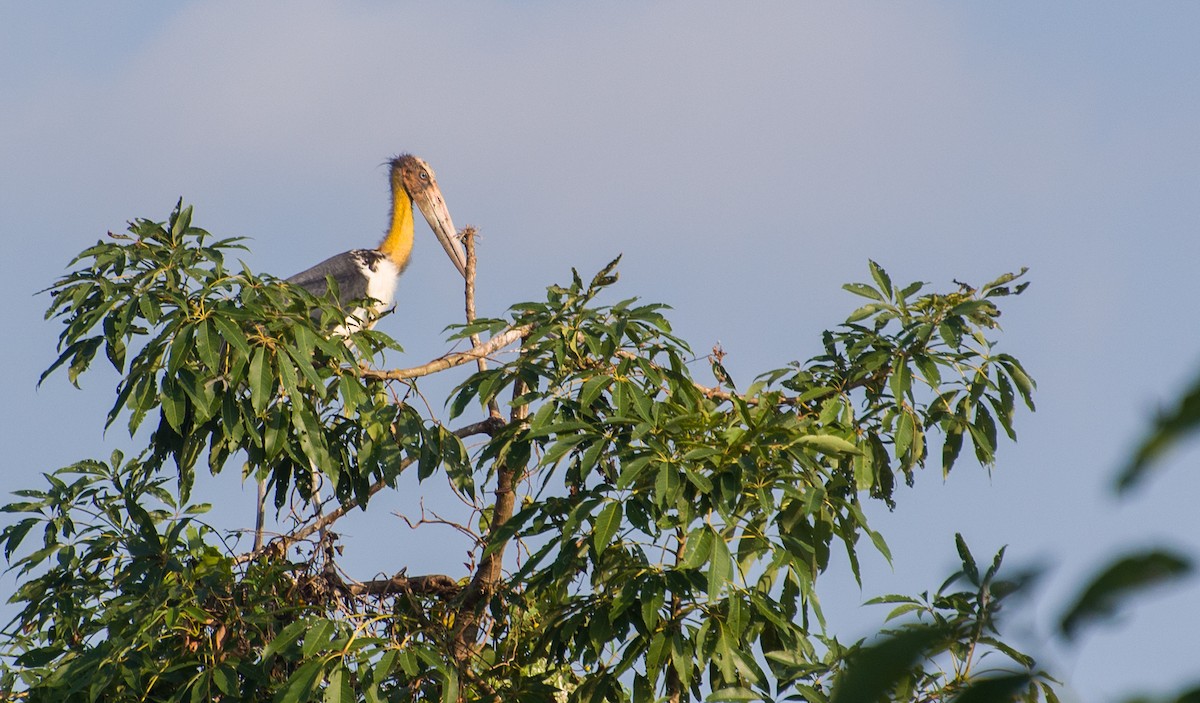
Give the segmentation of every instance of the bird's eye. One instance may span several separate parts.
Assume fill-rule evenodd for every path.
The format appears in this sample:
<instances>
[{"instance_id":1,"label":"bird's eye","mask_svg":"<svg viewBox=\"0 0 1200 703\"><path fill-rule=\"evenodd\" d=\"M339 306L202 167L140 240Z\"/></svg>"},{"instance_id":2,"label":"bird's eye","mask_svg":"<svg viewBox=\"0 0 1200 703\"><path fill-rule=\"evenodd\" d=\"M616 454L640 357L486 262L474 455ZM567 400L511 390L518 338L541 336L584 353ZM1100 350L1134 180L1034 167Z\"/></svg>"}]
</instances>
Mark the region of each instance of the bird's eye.
<instances>
[{"instance_id":1,"label":"bird's eye","mask_svg":"<svg viewBox=\"0 0 1200 703\"><path fill-rule=\"evenodd\" d=\"M423 170L420 174L420 178L423 180L427 181L429 180L429 176L428 172L424 171Z\"/></svg>"}]
</instances>

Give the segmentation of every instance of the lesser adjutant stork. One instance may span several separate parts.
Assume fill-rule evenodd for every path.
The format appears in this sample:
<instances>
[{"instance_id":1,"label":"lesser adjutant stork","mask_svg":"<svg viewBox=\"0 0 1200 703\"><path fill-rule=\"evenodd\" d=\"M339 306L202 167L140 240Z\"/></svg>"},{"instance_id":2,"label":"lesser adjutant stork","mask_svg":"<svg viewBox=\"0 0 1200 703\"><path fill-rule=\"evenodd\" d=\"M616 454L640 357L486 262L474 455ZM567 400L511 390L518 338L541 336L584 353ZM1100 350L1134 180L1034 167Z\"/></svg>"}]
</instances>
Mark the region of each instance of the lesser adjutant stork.
<instances>
[{"instance_id":1,"label":"lesser adjutant stork","mask_svg":"<svg viewBox=\"0 0 1200 703\"><path fill-rule=\"evenodd\" d=\"M325 295L330 277L336 284L339 302L344 305L356 300L368 298L375 300L372 309L355 309L337 331L344 332L361 327L370 328L394 300L398 277L409 263L414 241L414 207L420 211L459 272L466 276L466 254L457 234L434 173L427 163L416 156L405 154L390 160L391 212L389 230L375 249L353 249L334 256L287 279L289 283L301 286L316 295ZM265 481L260 480L254 549L261 548L265 501ZM314 481L313 498L319 512L320 498Z\"/></svg>"},{"instance_id":2,"label":"lesser adjutant stork","mask_svg":"<svg viewBox=\"0 0 1200 703\"><path fill-rule=\"evenodd\" d=\"M405 154L392 159L390 165L392 204L390 223L387 233L376 249L354 249L334 256L286 280L291 283L301 286L318 295L325 293L329 276L336 282L341 303L371 297L377 302L374 310L364 311L367 325L393 302L398 277L408 264L412 252L414 236L414 206L419 209L460 274L466 275L466 255L457 235L432 169L421 158Z\"/></svg>"}]
</instances>

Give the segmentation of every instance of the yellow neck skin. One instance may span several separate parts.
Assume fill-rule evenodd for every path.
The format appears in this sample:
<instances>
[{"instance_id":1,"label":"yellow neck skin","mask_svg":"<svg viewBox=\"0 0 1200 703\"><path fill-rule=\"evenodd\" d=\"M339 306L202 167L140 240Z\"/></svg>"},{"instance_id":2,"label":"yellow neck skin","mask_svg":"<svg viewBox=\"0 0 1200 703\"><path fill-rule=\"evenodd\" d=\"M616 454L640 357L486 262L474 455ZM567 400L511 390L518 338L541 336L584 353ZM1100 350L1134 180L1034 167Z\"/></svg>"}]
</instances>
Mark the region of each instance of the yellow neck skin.
<instances>
[{"instance_id":1,"label":"yellow neck skin","mask_svg":"<svg viewBox=\"0 0 1200 703\"><path fill-rule=\"evenodd\" d=\"M412 251L414 235L414 227L412 201L403 187L393 187L393 199L391 222L388 232L378 248L382 253L388 256L401 271L406 267Z\"/></svg>"}]
</instances>

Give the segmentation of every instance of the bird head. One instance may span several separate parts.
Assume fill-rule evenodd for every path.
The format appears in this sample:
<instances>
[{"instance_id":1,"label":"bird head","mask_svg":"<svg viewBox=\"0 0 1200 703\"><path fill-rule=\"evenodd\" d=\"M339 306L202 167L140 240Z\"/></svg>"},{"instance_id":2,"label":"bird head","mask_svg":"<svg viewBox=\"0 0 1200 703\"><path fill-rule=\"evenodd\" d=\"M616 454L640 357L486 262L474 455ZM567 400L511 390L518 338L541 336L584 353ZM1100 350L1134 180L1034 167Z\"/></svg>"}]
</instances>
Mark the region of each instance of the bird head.
<instances>
[{"instance_id":1,"label":"bird head","mask_svg":"<svg viewBox=\"0 0 1200 703\"><path fill-rule=\"evenodd\" d=\"M434 172L424 160L412 155L405 154L391 160L391 177L393 189L403 189L416 205L441 243L452 262L462 275L466 276L466 254L458 237L443 197L438 186Z\"/></svg>"}]
</instances>

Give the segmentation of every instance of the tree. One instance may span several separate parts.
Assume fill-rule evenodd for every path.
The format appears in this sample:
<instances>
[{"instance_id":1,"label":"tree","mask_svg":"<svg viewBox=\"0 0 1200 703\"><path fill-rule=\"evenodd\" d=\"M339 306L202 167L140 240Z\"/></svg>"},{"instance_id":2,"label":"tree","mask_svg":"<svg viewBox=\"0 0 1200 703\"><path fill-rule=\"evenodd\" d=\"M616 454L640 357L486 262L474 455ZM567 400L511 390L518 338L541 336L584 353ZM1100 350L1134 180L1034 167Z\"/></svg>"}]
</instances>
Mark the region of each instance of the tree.
<instances>
[{"instance_id":1,"label":"tree","mask_svg":"<svg viewBox=\"0 0 1200 703\"><path fill-rule=\"evenodd\" d=\"M863 500L893 501L897 479L911 483L931 460L947 474L970 444L976 462L991 467L1001 432L1011 438L1018 402L1033 408L1033 383L1016 358L995 349L999 301L1023 291L1022 272L941 293L925 292L925 284L895 285L881 266L870 262L870 282L844 286L866 302L820 338L818 355L737 386L715 348L702 366L713 381L695 379L696 354L671 331L664 306L612 298L617 260L589 279L549 286L544 300L518 303L501 319L469 319L450 336L474 347L410 369L377 369L370 362L398 344L384 333L356 328L344 338L331 332L347 314L335 301L225 263L238 240L214 240L180 203L164 224L143 219L81 253L50 291L49 317L63 321L59 355L42 380L62 367L75 384L101 352L121 376L105 427L123 420L144 451L80 462L46 475L47 488L21 491L0 540L21 581L14 599L22 608L7 630L3 687L31 700L490 700L551 701L648 700L1002 700L1053 697L1051 681L996 633L996 612L1019 581L1000 578L1001 553L983 573L960 538L963 569L930 598L889 597L902 624L890 640L842 645L825 627L815 587L835 548L845 550L856 578L862 537L887 557L886 541L866 523ZM450 574L408 574L405 564L378 564L392 578L357 581L337 567L336 520L394 485L404 471L415 471L428 491L453 490L471 506L475 519L458 525L476 544L469 570ZM316 475L332 486L336 505L255 551L205 524L190 496L197 464L218 475L232 465L272 483L277 510L294 495L311 499ZM479 365L451 394L449 427L402 401L405 383L473 362ZM512 359L489 368L483 359L507 346L517 348ZM981 675L977 664L985 654L1008 663ZM469 233L468 311L473 310L473 250ZM466 437L484 438L468 451Z\"/></svg>"}]
</instances>

